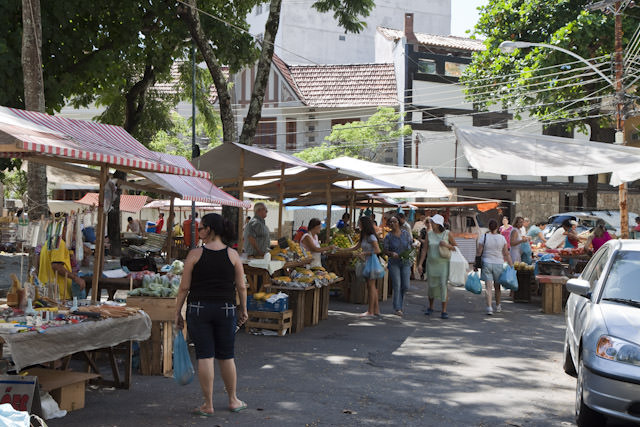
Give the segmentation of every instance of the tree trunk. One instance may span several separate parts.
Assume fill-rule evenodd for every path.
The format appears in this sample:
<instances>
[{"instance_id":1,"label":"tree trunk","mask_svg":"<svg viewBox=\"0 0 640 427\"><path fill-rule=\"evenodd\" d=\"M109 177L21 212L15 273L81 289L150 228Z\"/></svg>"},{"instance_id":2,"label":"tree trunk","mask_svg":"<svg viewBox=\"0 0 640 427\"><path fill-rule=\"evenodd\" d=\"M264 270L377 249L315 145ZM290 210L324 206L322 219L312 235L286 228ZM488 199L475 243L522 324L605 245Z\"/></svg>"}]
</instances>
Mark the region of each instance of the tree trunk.
<instances>
[{"instance_id":1,"label":"tree trunk","mask_svg":"<svg viewBox=\"0 0 640 427\"><path fill-rule=\"evenodd\" d=\"M265 92L268 86L269 78L274 50L275 39L278 31L281 7L282 0L272 0L270 4L270 9L269 16L265 25L265 29L260 58L259 57L255 80L249 108L239 140L241 144L252 145L252 144L261 115Z\"/></svg>"},{"instance_id":2,"label":"tree trunk","mask_svg":"<svg viewBox=\"0 0 640 427\"><path fill-rule=\"evenodd\" d=\"M231 143L236 141L236 125L231 102L231 97L228 88L228 82L223 73L219 62L209 44L209 40L204 33L201 24L196 0L187 0L188 6L181 4L178 7L178 14L185 23L190 33L205 61L213 80L217 93L220 113L223 131L223 143Z\"/></svg>"},{"instance_id":3,"label":"tree trunk","mask_svg":"<svg viewBox=\"0 0 640 427\"><path fill-rule=\"evenodd\" d=\"M22 62L24 85L24 102L26 110L45 112L45 104L41 54L42 38L40 4L40 0L22 0L22 20L23 24L22 41ZM27 198L27 204L26 209L31 218L38 218L42 215L48 216L46 166L29 161L28 166L27 177L28 181Z\"/></svg>"}]
</instances>

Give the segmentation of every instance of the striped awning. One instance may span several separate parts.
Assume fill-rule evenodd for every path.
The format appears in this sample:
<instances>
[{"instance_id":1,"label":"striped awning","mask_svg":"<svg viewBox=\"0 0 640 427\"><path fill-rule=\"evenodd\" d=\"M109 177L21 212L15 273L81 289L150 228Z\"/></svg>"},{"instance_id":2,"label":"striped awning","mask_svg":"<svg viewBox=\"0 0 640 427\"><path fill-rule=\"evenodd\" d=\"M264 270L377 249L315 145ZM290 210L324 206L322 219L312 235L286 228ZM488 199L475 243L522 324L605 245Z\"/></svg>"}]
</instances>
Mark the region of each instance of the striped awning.
<instances>
[{"instance_id":1,"label":"striped awning","mask_svg":"<svg viewBox=\"0 0 640 427\"><path fill-rule=\"evenodd\" d=\"M51 157L57 161L69 161L78 163L105 164L123 168L156 172L168 174L193 176L208 179L210 173L194 169L189 162L189 167L181 167L163 160L162 153L153 152L145 147L121 127L93 122L64 118L36 112L4 107L0 107L0 155L7 157L15 157L35 155Z\"/></svg>"},{"instance_id":2,"label":"striped awning","mask_svg":"<svg viewBox=\"0 0 640 427\"><path fill-rule=\"evenodd\" d=\"M212 203L243 208L251 208L251 202L242 201L223 191L207 179L190 176L180 176L149 172L140 173L162 188L170 190L185 200L200 202ZM190 162L183 157L160 153L163 160L184 168L193 168Z\"/></svg>"},{"instance_id":3,"label":"striped awning","mask_svg":"<svg viewBox=\"0 0 640 427\"><path fill-rule=\"evenodd\" d=\"M126 212L137 213L146 205L149 198L148 196L136 195L124 195L124 194L120 196L120 210ZM82 199L75 201L77 203L92 206L98 206L98 202L99 194L90 192L86 194Z\"/></svg>"}]
</instances>

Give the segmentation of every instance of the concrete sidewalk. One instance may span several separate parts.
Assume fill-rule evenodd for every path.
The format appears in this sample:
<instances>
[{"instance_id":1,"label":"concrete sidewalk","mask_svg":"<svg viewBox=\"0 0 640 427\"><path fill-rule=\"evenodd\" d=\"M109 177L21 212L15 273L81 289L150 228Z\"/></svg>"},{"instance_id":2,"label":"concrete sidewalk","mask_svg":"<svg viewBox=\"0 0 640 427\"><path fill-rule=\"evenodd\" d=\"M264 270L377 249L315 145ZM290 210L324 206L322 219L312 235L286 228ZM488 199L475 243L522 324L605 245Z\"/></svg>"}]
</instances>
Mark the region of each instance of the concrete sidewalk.
<instances>
[{"instance_id":1,"label":"concrete sidewalk","mask_svg":"<svg viewBox=\"0 0 640 427\"><path fill-rule=\"evenodd\" d=\"M238 414L228 412L222 381L216 377L214 402L218 414L212 418L192 416L189 412L202 402L197 379L189 386L179 387L169 378L135 376L131 391L87 390L86 407L59 420L49 420L49 426L115 426L170 425L174 426L251 425L285 426L328 425L493 426L498 425L532 426L572 425L575 380L563 373L561 365L564 331L563 315L543 315L535 304L514 304L506 297L503 313L488 317L484 312L483 297L466 292L463 288L451 288L450 319L441 320L438 311L430 317L423 315L425 287L424 282L414 282L406 303L404 319L388 314L374 320L358 318L364 307L331 300L329 319L300 333L283 337L259 336L239 333L236 347L239 397L248 403L249 409ZM392 313L389 300L381 305L383 313Z\"/></svg>"}]
</instances>

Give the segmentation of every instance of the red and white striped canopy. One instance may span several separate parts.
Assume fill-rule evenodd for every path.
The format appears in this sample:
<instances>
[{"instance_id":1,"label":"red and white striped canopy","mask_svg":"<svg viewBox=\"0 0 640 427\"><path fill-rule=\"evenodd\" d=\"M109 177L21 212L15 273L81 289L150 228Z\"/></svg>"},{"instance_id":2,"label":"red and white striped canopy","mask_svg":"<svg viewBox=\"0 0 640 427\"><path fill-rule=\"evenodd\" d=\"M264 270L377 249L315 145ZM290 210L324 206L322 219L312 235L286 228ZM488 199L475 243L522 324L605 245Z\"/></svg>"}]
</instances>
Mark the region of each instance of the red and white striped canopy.
<instances>
[{"instance_id":1,"label":"red and white striped canopy","mask_svg":"<svg viewBox=\"0 0 640 427\"><path fill-rule=\"evenodd\" d=\"M208 172L200 171L192 167L181 167L163 160L162 153L153 152L145 147L121 127L93 122L70 119L29 111L4 107L0 107L0 150L3 156L20 157L20 153L30 155L43 155L62 160L83 163L100 163L138 170L158 172L166 174L194 176L206 179L210 177ZM3 144L17 143L15 152Z\"/></svg>"},{"instance_id":2,"label":"red and white striped canopy","mask_svg":"<svg viewBox=\"0 0 640 427\"><path fill-rule=\"evenodd\" d=\"M136 195L128 195L122 194L120 197L120 210L125 212L138 213L146 205L149 198L148 196ZM85 195L82 199L74 201L77 203L92 206L98 206L98 202L99 194L91 192Z\"/></svg>"},{"instance_id":3,"label":"red and white striped canopy","mask_svg":"<svg viewBox=\"0 0 640 427\"><path fill-rule=\"evenodd\" d=\"M243 208L251 208L251 203L242 201L225 192L206 179L193 176L173 175L150 172L142 172L142 174L155 183L178 194L182 199L200 202L212 203ZM186 169L194 168L188 160L183 157L160 153L161 156L164 161Z\"/></svg>"}]
</instances>

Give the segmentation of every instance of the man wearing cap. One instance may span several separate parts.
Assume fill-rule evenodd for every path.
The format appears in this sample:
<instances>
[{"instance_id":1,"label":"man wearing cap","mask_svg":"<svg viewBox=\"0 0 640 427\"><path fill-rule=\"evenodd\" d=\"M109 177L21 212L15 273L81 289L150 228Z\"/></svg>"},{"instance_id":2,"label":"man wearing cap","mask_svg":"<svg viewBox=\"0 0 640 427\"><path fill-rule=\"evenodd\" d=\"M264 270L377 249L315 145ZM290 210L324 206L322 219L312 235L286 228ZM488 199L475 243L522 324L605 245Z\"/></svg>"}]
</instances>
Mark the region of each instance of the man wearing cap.
<instances>
[{"instance_id":1,"label":"man wearing cap","mask_svg":"<svg viewBox=\"0 0 640 427\"><path fill-rule=\"evenodd\" d=\"M265 203L259 202L254 205L254 216L245 227L244 234L244 252L250 257L262 258L269 249L270 241L270 231L266 224L265 219L268 213Z\"/></svg>"}]
</instances>

